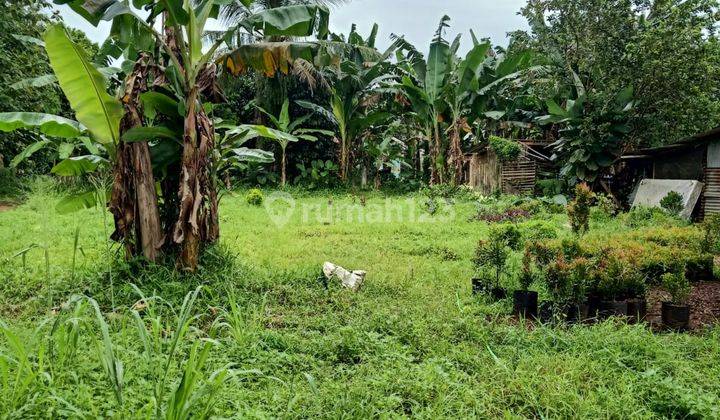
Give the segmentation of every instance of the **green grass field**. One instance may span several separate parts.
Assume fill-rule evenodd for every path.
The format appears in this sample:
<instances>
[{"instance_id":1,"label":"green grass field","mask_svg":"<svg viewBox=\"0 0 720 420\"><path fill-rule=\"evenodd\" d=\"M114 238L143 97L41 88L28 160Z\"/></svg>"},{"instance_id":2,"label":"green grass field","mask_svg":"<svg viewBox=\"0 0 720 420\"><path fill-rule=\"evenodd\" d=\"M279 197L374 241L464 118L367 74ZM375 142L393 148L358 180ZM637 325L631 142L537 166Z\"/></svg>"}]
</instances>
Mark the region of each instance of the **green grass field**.
<instances>
[{"instance_id":1,"label":"green grass field","mask_svg":"<svg viewBox=\"0 0 720 420\"><path fill-rule=\"evenodd\" d=\"M146 267L123 263L119 248L106 242L113 221L99 209L62 216L53 211L59 197L48 191L35 191L21 207L0 214L0 315L3 321L0 339L0 410L5 418L54 417L181 418L185 415L245 418L491 417L596 418L720 418L720 330L716 328L693 334L657 334L642 326L629 326L611 321L593 326L556 327L519 323L509 316L509 302L490 303L470 294L471 258L476 242L488 233L488 224L468 220L476 211L476 202L459 199L431 216L425 212L423 197L369 195L363 207L360 198L346 193L293 193L293 204L280 200L258 207L245 203L243 191L224 197L221 204L222 243L208 252L198 273L182 275L167 267ZM318 279L323 261L369 272L363 289L355 294L332 283L326 290ZM531 232L539 222L554 227L560 236L571 236L566 215L544 214L519 226ZM618 221L594 224L589 237L621 233L627 229ZM74 295L88 295L99 303L100 318L87 300L70 298ZM202 285L192 309L182 298ZM266 190L266 202L279 197Z\"/></svg>"}]
</instances>

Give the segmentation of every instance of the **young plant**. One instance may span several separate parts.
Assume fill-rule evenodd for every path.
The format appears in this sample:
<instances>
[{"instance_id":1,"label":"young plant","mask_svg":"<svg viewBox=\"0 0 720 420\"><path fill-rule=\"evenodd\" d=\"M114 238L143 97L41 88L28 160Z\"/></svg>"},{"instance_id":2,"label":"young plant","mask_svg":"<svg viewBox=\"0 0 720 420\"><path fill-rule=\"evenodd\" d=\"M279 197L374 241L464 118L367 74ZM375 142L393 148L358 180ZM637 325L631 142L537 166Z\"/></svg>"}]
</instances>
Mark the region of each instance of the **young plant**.
<instances>
[{"instance_id":1,"label":"young plant","mask_svg":"<svg viewBox=\"0 0 720 420\"><path fill-rule=\"evenodd\" d=\"M666 196L662 198L660 202L660 206L672 216L678 216L683 209L684 205L684 197L679 193L675 191L670 191Z\"/></svg>"},{"instance_id":2,"label":"young plant","mask_svg":"<svg viewBox=\"0 0 720 420\"><path fill-rule=\"evenodd\" d=\"M568 205L567 210L573 232L578 235L582 235L589 230L589 226L591 203L594 195L586 183L579 183L575 189L575 199Z\"/></svg>"},{"instance_id":3,"label":"young plant","mask_svg":"<svg viewBox=\"0 0 720 420\"><path fill-rule=\"evenodd\" d=\"M522 291L528 291L531 284L536 280L537 274L535 268L535 264L534 257L530 249L526 247L523 255L522 262L522 267L518 281L519 280L520 287Z\"/></svg>"},{"instance_id":4,"label":"young plant","mask_svg":"<svg viewBox=\"0 0 720 420\"><path fill-rule=\"evenodd\" d=\"M262 191L258 189L251 189L247 194L245 198L246 198L247 203L254 206L258 206L262 205L264 197Z\"/></svg>"},{"instance_id":5,"label":"young plant","mask_svg":"<svg viewBox=\"0 0 720 420\"><path fill-rule=\"evenodd\" d=\"M510 252L508 241L503 235L503 231L499 229L492 229L488 241L481 240L476 248L475 254L473 261L479 272L487 268L491 268L494 273L494 286L499 287L501 276L507 272L507 262Z\"/></svg>"},{"instance_id":6,"label":"young plant","mask_svg":"<svg viewBox=\"0 0 720 420\"><path fill-rule=\"evenodd\" d=\"M706 216L702 226L704 232L704 236L701 245L702 252L717 254L720 250L720 214L714 214Z\"/></svg>"},{"instance_id":7,"label":"young plant","mask_svg":"<svg viewBox=\"0 0 720 420\"><path fill-rule=\"evenodd\" d=\"M661 276L661 280L664 287L671 295L672 298L671 303L675 305L686 305L689 299L691 288L690 284L685 274L685 266L681 266L670 272L666 273Z\"/></svg>"}]
</instances>

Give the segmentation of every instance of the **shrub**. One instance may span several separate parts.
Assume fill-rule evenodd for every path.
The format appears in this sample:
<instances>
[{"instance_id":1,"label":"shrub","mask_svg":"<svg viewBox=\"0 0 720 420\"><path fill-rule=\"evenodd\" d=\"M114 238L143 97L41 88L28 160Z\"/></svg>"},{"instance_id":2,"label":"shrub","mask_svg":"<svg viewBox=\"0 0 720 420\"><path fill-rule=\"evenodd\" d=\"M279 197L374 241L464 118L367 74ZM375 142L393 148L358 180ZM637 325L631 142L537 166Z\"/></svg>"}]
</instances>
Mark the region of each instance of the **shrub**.
<instances>
[{"instance_id":1,"label":"shrub","mask_svg":"<svg viewBox=\"0 0 720 420\"><path fill-rule=\"evenodd\" d=\"M674 216L678 216L683 209L684 205L684 197L679 193L675 191L670 191L666 196L662 198L660 202L660 206L670 214Z\"/></svg>"},{"instance_id":2,"label":"shrub","mask_svg":"<svg viewBox=\"0 0 720 420\"><path fill-rule=\"evenodd\" d=\"M522 268L520 272L519 281L520 286L522 291L527 291L532 283L537 279L537 273L534 264L534 260L533 255L530 249L526 247L522 260Z\"/></svg>"},{"instance_id":3,"label":"shrub","mask_svg":"<svg viewBox=\"0 0 720 420\"><path fill-rule=\"evenodd\" d=\"M0 167L0 197L13 197L22 193L23 187L20 181L16 176L15 171L9 168Z\"/></svg>"},{"instance_id":4,"label":"shrub","mask_svg":"<svg viewBox=\"0 0 720 420\"><path fill-rule=\"evenodd\" d=\"M691 290L690 284L685 275L685 266L679 266L674 271L663 274L661 279L664 287L672 295L672 303L678 305L683 305L687 303Z\"/></svg>"},{"instance_id":5,"label":"shrub","mask_svg":"<svg viewBox=\"0 0 720 420\"><path fill-rule=\"evenodd\" d=\"M480 240L476 248L473 261L478 272L482 272L485 269L489 268L493 270L494 274L494 285L499 286L501 276L507 271L507 263L510 252L507 240L503 235L503 230L495 229L497 230L491 230L489 239L486 241Z\"/></svg>"},{"instance_id":6,"label":"shrub","mask_svg":"<svg viewBox=\"0 0 720 420\"><path fill-rule=\"evenodd\" d=\"M594 285L596 293L604 300L618 300L643 296L646 288L646 278L634 261L623 258L623 254L607 250L600 255L594 263L593 274L596 284Z\"/></svg>"},{"instance_id":7,"label":"shrub","mask_svg":"<svg viewBox=\"0 0 720 420\"><path fill-rule=\"evenodd\" d=\"M584 183L576 185L575 192L575 199L568 205L567 210L573 232L579 235L586 233L589 229L589 222L591 203L593 198L593 194L589 187Z\"/></svg>"},{"instance_id":8,"label":"shrub","mask_svg":"<svg viewBox=\"0 0 720 420\"><path fill-rule=\"evenodd\" d=\"M258 206L262 205L264 198L262 191L258 189L251 189L247 194L245 198L246 198L247 203L251 205Z\"/></svg>"},{"instance_id":9,"label":"shrub","mask_svg":"<svg viewBox=\"0 0 720 420\"><path fill-rule=\"evenodd\" d=\"M720 214L714 214L710 215L707 215L702 225L704 235L701 244L701 248L704 252L716 254L720 252Z\"/></svg>"},{"instance_id":10,"label":"shrub","mask_svg":"<svg viewBox=\"0 0 720 420\"><path fill-rule=\"evenodd\" d=\"M490 231L490 236L491 240L496 240L504 242L507 246L513 250L517 250L520 248L522 240L522 234L519 228L513 224L506 224L504 225L494 226Z\"/></svg>"},{"instance_id":11,"label":"shrub","mask_svg":"<svg viewBox=\"0 0 720 420\"><path fill-rule=\"evenodd\" d=\"M481 209L474 218L475 220L482 221L489 223L512 222L528 218L532 215L525 210L518 208L512 208L504 211L497 212L490 210Z\"/></svg>"},{"instance_id":12,"label":"shrub","mask_svg":"<svg viewBox=\"0 0 720 420\"><path fill-rule=\"evenodd\" d=\"M489 140L489 144L491 148L495 153L500 161L504 163L517 160L521 153L521 147L518 142L500 137L496 136L490 136Z\"/></svg>"},{"instance_id":13,"label":"shrub","mask_svg":"<svg viewBox=\"0 0 720 420\"><path fill-rule=\"evenodd\" d=\"M546 266L544 280L545 286L555 308L558 309L564 306L569 302L572 291L572 268L560 254L556 259L552 261Z\"/></svg>"},{"instance_id":14,"label":"shrub","mask_svg":"<svg viewBox=\"0 0 720 420\"><path fill-rule=\"evenodd\" d=\"M552 223L540 221L535 221L533 222L529 222L521 225L521 231L524 238L529 241L536 241L550 239L556 239L558 235L555 227Z\"/></svg>"},{"instance_id":15,"label":"shrub","mask_svg":"<svg viewBox=\"0 0 720 420\"><path fill-rule=\"evenodd\" d=\"M595 194L595 206L591 210L591 219L597 221L607 221L617 214L618 209L613 200L608 196L604 194Z\"/></svg>"},{"instance_id":16,"label":"shrub","mask_svg":"<svg viewBox=\"0 0 720 420\"><path fill-rule=\"evenodd\" d=\"M528 248L540 265L545 266L549 264L558 254L559 252L556 248L549 244L539 241L535 241L527 245Z\"/></svg>"}]
</instances>

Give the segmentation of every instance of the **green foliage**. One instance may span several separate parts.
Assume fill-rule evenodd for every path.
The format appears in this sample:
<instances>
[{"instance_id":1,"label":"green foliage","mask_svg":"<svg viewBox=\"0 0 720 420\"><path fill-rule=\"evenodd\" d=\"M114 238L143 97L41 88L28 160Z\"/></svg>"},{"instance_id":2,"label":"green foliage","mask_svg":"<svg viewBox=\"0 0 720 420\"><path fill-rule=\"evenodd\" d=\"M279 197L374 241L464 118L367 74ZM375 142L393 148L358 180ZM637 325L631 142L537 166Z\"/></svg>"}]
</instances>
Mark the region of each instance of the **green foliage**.
<instances>
[{"instance_id":1,"label":"green foliage","mask_svg":"<svg viewBox=\"0 0 720 420\"><path fill-rule=\"evenodd\" d=\"M591 207L591 203L594 195L587 184L581 183L575 187L575 199L568 205L567 210L573 232L579 235L583 235L589 230L589 226Z\"/></svg>"},{"instance_id":2,"label":"green foliage","mask_svg":"<svg viewBox=\"0 0 720 420\"><path fill-rule=\"evenodd\" d=\"M666 290L672 295L672 303L678 305L683 305L687 303L691 290L690 284L685 274L685 266L679 266L672 271L664 274L661 276L661 283Z\"/></svg>"},{"instance_id":3,"label":"green foliage","mask_svg":"<svg viewBox=\"0 0 720 420\"><path fill-rule=\"evenodd\" d=\"M720 214L712 214L704 216L706 217L702 224L704 234L702 242L702 250L705 252L716 254L720 253Z\"/></svg>"},{"instance_id":4,"label":"green foliage","mask_svg":"<svg viewBox=\"0 0 720 420\"><path fill-rule=\"evenodd\" d=\"M254 206L258 206L262 205L264 198L263 192L261 190L257 189L252 189L246 194L245 199L247 203Z\"/></svg>"},{"instance_id":5,"label":"green foliage","mask_svg":"<svg viewBox=\"0 0 720 420\"><path fill-rule=\"evenodd\" d=\"M720 46L715 37L704 35L713 32L718 20L716 0L684 1L680 0L658 1L631 0L610 2L599 2L592 0L540 0L528 2L521 12L530 25L530 33L518 33L516 37L560 70L553 73L546 89L551 91L572 89L574 83L567 69L576 71L590 95L610 99L620 90L629 86L635 87L638 100L625 122L633 131L621 141L637 146L649 146L671 142L715 127L720 111L717 95L710 83L720 71L717 58ZM601 104L610 102L592 100L584 106L590 109L576 139L584 138L588 145L605 145L604 150L615 150L616 144L604 144L601 135L610 133L612 120L595 118L603 114Z\"/></svg>"},{"instance_id":6,"label":"green foliage","mask_svg":"<svg viewBox=\"0 0 720 420\"><path fill-rule=\"evenodd\" d=\"M43 12L47 6L45 1L37 0L3 0L0 4L0 70L0 112L13 112L26 111L68 115L69 107L63 103L62 96L55 87L36 88L28 87L17 90L12 87L13 84L27 78L42 76L51 72L43 47L27 41L28 37L36 39L41 38L44 28L56 19ZM10 164L10 160L28 146L38 140L37 134L26 132L0 133L0 158L6 167ZM44 173L48 171L51 160L41 152L21 167L21 172Z\"/></svg>"},{"instance_id":7,"label":"green foliage","mask_svg":"<svg viewBox=\"0 0 720 420\"><path fill-rule=\"evenodd\" d=\"M537 269L535 266L535 259L530 249L526 248L523 254L522 262L522 266L518 280L522 291L527 291L529 288L535 281L538 277Z\"/></svg>"},{"instance_id":8,"label":"green foliage","mask_svg":"<svg viewBox=\"0 0 720 420\"><path fill-rule=\"evenodd\" d=\"M488 141L490 146L501 162L506 163L512 162L517 160L522 150L518 142L500 137L496 136L490 136Z\"/></svg>"},{"instance_id":9,"label":"green foliage","mask_svg":"<svg viewBox=\"0 0 720 420\"><path fill-rule=\"evenodd\" d=\"M660 200L660 206L670 214L674 216L678 216L684 207L684 197L679 193L675 191L670 191L667 195Z\"/></svg>"},{"instance_id":10,"label":"green foliage","mask_svg":"<svg viewBox=\"0 0 720 420\"><path fill-rule=\"evenodd\" d=\"M323 188L329 188L336 184L337 176L339 170L339 166L330 160L325 161L319 160L314 160L308 165L301 163L297 164L297 168L299 173L294 182L298 185L301 185L310 189Z\"/></svg>"},{"instance_id":11,"label":"green foliage","mask_svg":"<svg viewBox=\"0 0 720 420\"><path fill-rule=\"evenodd\" d=\"M646 226L669 225L678 225L682 222L661 209L656 207L649 207L640 206L634 207L628 213L623 216L628 227L636 228Z\"/></svg>"},{"instance_id":12,"label":"green foliage","mask_svg":"<svg viewBox=\"0 0 720 420\"><path fill-rule=\"evenodd\" d=\"M23 186L21 182L17 177L14 170L7 168L0 167L0 197L10 198L18 196L24 190Z\"/></svg>"}]
</instances>

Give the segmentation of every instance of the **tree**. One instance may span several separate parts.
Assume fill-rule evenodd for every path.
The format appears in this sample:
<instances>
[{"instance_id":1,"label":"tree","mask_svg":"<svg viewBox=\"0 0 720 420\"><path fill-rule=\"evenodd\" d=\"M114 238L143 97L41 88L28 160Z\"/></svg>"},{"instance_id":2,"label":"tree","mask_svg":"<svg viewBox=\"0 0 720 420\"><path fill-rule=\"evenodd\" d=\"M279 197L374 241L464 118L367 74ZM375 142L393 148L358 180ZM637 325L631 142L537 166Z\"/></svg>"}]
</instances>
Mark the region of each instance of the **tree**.
<instances>
[{"instance_id":1,"label":"tree","mask_svg":"<svg viewBox=\"0 0 720 420\"><path fill-rule=\"evenodd\" d=\"M204 52L202 37L207 19L216 16L222 1L206 0L193 4L188 1L171 0L143 1L144 7L152 12L146 20L139 17L125 2L110 0L100 2L77 0L60 0L95 25L102 20L113 21L111 36L100 49L115 58L121 54L135 64L125 75L121 101L106 92L107 81L79 47L71 41L61 27L51 27L45 35L45 43L55 75L77 117L93 139L103 145L112 163L114 178L110 204L117 226L112 238L124 242L128 258L140 254L152 261L157 260L161 247L178 246L178 265L191 271L197 267L201 247L217 240L219 233L216 189L212 155L215 140L214 125L208 114L208 104L221 96L216 83L215 53L224 41L218 40ZM250 15L227 33L232 35L240 26L251 31L302 36L312 34L316 28L322 33L327 33L327 9L317 6L295 6ZM155 18L163 16L163 32L155 31ZM45 130L57 128L57 122L44 123ZM155 187L156 175L160 177L160 194ZM43 129L43 120L35 118L34 122ZM157 148L157 153L150 154L150 146ZM65 122L65 129L73 124Z\"/></svg>"},{"instance_id":2,"label":"tree","mask_svg":"<svg viewBox=\"0 0 720 420\"><path fill-rule=\"evenodd\" d=\"M344 183L348 180L353 163L351 157L352 151L359 146L360 137L371 127L390 119L393 114L374 106L382 93L381 84L395 77L390 71L390 64L386 61L394 50L395 43L381 55L375 48L375 39L378 29L376 24L366 41L356 31L354 24L346 44L343 36L334 35L334 40L329 45L350 45L342 51L342 60L338 66L328 66L326 70L327 78L331 81L329 110L316 104L306 101L296 101L300 105L314 111L335 125L340 148L339 157L340 178Z\"/></svg>"},{"instance_id":3,"label":"tree","mask_svg":"<svg viewBox=\"0 0 720 420\"><path fill-rule=\"evenodd\" d=\"M260 125L241 125L237 129L233 130L233 134L242 133L243 139L248 139L260 137L269 139L275 141L280 145L281 151L281 184L284 188L287 178L287 166L286 149L290 143L296 143L302 140L314 142L319 139L314 134L333 135L333 133L325 130L305 128L301 126L309 119L310 115L306 115L293 120L290 119L289 104L289 100L286 99L278 116L273 115L269 112L258 105L254 104L257 109L268 117L275 129Z\"/></svg>"},{"instance_id":4,"label":"tree","mask_svg":"<svg viewBox=\"0 0 720 420\"><path fill-rule=\"evenodd\" d=\"M598 2L593 0L530 0L520 13L529 21L530 33L519 34L528 47L535 50L555 68L551 82L556 88L555 96L561 89L568 98L567 87L573 85L573 72L579 76L587 90L609 98L629 86L634 86L636 102L634 110L629 116L629 124L632 129L621 146L625 150L641 146L651 146L675 141L680 138L715 127L720 119L720 103L714 82L720 74L719 46L715 35L718 18L718 2L714 0L615 0Z\"/></svg>"},{"instance_id":5,"label":"tree","mask_svg":"<svg viewBox=\"0 0 720 420\"><path fill-rule=\"evenodd\" d=\"M46 13L46 2L39 0L1 0L0 5L0 112L16 112L23 111L61 115L72 119L72 112L64 102L60 90L53 88L45 88L41 86L17 84L24 80L43 76L50 72L48 60L43 48L41 39L44 30L49 25L57 22L57 18ZM34 133L18 131L0 133L0 166L10 165L11 159L39 140ZM31 159L25 161L22 167L23 171L40 173L47 172L53 163L53 155L38 151Z\"/></svg>"},{"instance_id":6,"label":"tree","mask_svg":"<svg viewBox=\"0 0 720 420\"><path fill-rule=\"evenodd\" d=\"M431 164L430 184L445 183L445 171L446 167L439 120L447 105L442 94L448 82L451 63L459 47L459 37L450 45L444 38L445 31L449 26L450 17L444 16L441 20L431 43L427 61L415 47L396 36L396 41L400 42L400 49L407 52L401 67L407 73L403 77L399 87L408 99L423 129L428 140Z\"/></svg>"}]
</instances>

